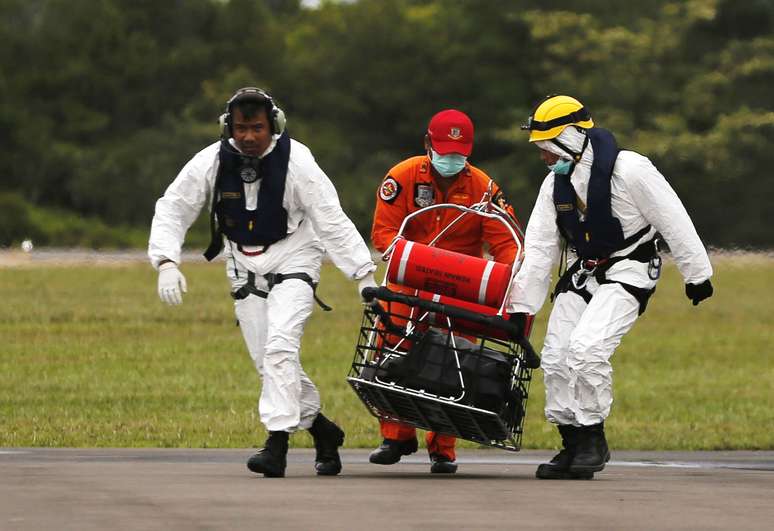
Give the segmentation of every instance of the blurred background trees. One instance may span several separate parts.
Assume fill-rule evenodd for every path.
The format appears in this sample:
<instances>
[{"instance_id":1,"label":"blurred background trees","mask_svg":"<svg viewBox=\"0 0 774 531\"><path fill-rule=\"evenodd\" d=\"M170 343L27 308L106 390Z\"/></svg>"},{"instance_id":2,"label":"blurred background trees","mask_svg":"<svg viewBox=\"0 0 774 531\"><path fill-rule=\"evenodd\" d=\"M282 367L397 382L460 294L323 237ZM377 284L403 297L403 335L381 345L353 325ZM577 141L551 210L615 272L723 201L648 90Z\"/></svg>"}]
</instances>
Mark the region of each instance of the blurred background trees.
<instances>
[{"instance_id":1,"label":"blurred background trees","mask_svg":"<svg viewBox=\"0 0 774 531\"><path fill-rule=\"evenodd\" d=\"M362 0L345 3L325 1L313 9L293 0L0 0L0 245L10 245L30 236L43 245L144 246L156 199L191 155L218 138L217 119L228 97L240 86L257 85L269 90L287 113L290 134L310 147L339 190L343 206L366 236L369 231L376 188L390 166L422 150L422 139L430 116L444 107L457 107L473 117L477 138L471 161L489 172L504 188L525 223L546 170L519 127L537 100L549 93L569 93L587 104L598 125L612 129L622 146L649 156L681 196L707 245L774 248L774 215L763 199L773 190L768 173L774 166L774 108L770 95L774 81L774 3L770 0L641 0L633 4L601 0ZM188 242L197 246L206 239L206 216L202 216Z\"/></svg>"}]
</instances>

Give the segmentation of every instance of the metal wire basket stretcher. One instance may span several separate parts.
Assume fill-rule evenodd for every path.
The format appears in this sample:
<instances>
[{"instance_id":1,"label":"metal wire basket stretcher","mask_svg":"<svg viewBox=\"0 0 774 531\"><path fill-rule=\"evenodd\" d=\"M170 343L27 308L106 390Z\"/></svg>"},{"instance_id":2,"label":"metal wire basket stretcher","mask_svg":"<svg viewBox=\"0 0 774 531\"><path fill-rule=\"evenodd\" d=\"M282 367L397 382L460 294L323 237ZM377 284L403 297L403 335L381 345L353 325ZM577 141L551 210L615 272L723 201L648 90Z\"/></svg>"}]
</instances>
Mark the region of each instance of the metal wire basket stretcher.
<instances>
[{"instance_id":1,"label":"metal wire basket stretcher","mask_svg":"<svg viewBox=\"0 0 774 531\"><path fill-rule=\"evenodd\" d=\"M488 192L480 202L470 207L451 204L432 205L414 212L405 218L396 237L382 257L389 265L381 287L364 289L363 295L366 301L353 362L347 380L367 409L376 417L513 451L519 451L532 371L541 362L528 340L529 323L523 328L509 320L504 312L511 283L519 267L522 248L517 225L505 211L491 201ZM517 260L510 266L437 248L436 244L466 216L481 216L499 221L508 228L517 246ZM435 209L456 209L461 213L426 246L412 242L402 237L407 224L418 215Z\"/></svg>"}]
</instances>

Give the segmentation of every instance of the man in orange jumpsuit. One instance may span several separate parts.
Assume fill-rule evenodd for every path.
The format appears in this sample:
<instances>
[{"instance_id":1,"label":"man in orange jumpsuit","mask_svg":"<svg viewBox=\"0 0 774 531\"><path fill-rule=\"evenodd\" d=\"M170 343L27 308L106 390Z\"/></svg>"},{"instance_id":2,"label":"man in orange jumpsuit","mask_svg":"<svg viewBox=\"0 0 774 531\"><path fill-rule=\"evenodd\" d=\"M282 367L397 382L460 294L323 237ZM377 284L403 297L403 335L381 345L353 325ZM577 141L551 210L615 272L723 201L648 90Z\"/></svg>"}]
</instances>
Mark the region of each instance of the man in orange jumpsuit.
<instances>
[{"instance_id":1,"label":"man in orange jumpsuit","mask_svg":"<svg viewBox=\"0 0 774 531\"><path fill-rule=\"evenodd\" d=\"M424 143L427 154L410 158L391 168L379 187L371 236L374 247L383 253L396 236L405 217L421 208L440 203L450 203L467 206L480 202L489 188L491 179L485 172L466 161L473 148L473 124L467 115L458 110L448 109L435 114L429 124ZM437 247L482 258L486 242L490 254L499 262L511 265L516 257L517 247L509 230L499 221L469 214L458 222L436 243ZM387 465L397 463L402 456L416 452L418 448L415 428L401 423L380 421L383 444L371 453L369 459L371 463ZM427 244L461 213L454 209L437 209L419 215L411 220L402 235L410 241ZM427 432L426 443L432 464L431 473L456 473L455 437ZM492 200L516 220L513 210L495 183L492 188Z\"/></svg>"}]
</instances>

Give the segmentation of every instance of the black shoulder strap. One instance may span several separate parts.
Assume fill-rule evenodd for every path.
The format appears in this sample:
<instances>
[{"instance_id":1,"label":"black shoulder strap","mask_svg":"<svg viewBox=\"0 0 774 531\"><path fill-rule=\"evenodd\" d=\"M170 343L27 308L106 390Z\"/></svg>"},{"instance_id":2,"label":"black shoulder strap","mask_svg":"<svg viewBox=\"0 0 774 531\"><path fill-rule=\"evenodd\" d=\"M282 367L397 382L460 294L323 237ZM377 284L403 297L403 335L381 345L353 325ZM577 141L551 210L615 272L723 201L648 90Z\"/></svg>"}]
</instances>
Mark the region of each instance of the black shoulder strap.
<instances>
[{"instance_id":1,"label":"black shoulder strap","mask_svg":"<svg viewBox=\"0 0 774 531\"><path fill-rule=\"evenodd\" d=\"M223 144L228 141L222 139L219 154L219 165L212 192L210 215L210 224L211 240L209 245L203 254L207 261L211 261L220 253L223 248L223 241L222 234L216 220L216 208L220 198L220 182L222 171L222 162L220 154L224 148Z\"/></svg>"}]
</instances>

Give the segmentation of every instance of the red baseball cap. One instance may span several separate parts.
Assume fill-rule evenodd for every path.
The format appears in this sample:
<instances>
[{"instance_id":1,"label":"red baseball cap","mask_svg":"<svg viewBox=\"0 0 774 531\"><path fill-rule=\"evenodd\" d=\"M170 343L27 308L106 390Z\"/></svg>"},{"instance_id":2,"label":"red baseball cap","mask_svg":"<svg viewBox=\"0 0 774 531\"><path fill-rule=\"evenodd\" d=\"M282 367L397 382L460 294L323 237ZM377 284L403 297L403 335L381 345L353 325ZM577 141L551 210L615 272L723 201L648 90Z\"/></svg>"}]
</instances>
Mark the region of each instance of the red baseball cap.
<instances>
[{"instance_id":1,"label":"red baseball cap","mask_svg":"<svg viewBox=\"0 0 774 531\"><path fill-rule=\"evenodd\" d=\"M469 156L473 148L474 128L471 119L463 112L453 109L448 109L439 112L432 117L428 126L428 134L433 150L440 155L452 153L457 153L465 156Z\"/></svg>"}]
</instances>

